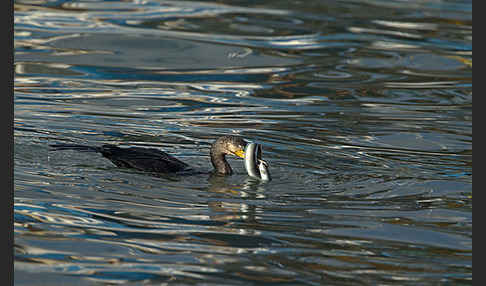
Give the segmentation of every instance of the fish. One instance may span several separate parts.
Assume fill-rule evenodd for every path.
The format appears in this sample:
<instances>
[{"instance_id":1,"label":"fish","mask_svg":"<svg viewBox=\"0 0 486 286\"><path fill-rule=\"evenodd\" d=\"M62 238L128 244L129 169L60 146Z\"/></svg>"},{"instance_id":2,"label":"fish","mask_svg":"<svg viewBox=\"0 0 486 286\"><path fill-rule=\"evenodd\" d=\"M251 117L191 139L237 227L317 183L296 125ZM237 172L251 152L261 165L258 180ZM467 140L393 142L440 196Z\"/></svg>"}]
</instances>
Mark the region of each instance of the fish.
<instances>
[{"instance_id":1,"label":"fish","mask_svg":"<svg viewBox=\"0 0 486 286\"><path fill-rule=\"evenodd\" d=\"M260 143L251 142L246 145L245 150L245 159L244 157L245 164L245 168L249 176L264 181L269 181L272 179L270 174L269 167L269 162L262 160L262 147Z\"/></svg>"}]
</instances>

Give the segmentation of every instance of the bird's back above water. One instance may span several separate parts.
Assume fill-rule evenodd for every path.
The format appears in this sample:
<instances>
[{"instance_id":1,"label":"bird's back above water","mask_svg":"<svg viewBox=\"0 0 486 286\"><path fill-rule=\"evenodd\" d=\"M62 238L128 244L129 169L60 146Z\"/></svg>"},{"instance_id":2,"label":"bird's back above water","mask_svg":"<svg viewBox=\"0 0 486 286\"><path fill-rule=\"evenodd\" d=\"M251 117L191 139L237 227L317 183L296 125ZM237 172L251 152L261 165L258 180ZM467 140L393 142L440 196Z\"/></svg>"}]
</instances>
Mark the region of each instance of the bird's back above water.
<instances>
[{"instance_id":1,"label":"bird's back above water","mask_svg":"<svg viewBox=\"0 0 486 286\"><path fill-rule=\"evenodd\" d=\"M131 168L142 171L157 173L172 173L184 171L190 168L189 165L166 153L158 149L152 148L131 147L127 148L122 148L114 145L106 144L98 147L70 144L56 144L50 146L57 150L76 150L84 152L97 152L102 154L106 158L113 162L116 166L124 168Z\"/></svg>"}]
</instances>

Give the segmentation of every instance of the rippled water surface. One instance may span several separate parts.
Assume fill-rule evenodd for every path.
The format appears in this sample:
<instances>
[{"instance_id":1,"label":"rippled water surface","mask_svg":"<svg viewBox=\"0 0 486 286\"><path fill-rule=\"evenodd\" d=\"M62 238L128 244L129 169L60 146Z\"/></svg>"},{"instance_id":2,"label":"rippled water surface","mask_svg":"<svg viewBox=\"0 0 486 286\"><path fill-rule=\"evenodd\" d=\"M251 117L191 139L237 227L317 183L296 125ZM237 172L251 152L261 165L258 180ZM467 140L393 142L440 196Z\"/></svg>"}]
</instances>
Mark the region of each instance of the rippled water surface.
<instances>
[{"instance_id":1,"label":"rippled water surface","mask_svg":"<svg viewBox=\"0 0 486 286\"><path fill-rule=\"evenodd\" d=\"M103 285L107 284L192 285L404 285L472 284L472 1L423 0L405 1L161 1L153 0L103 1L21 0L15 1L14 100L14 234L15 284L20 285ZM269 162L274 180L264 184L247 176L241 160L229 160L236 174L226 178L204 175L160 177L118 168L98 154L73 151L52 151L48 144L73 143L97 146L106 143L160 148L197 167L210 170L209 148L215 137L232 133L263 144L264 158Z\"/></svg>"}]
</instances>

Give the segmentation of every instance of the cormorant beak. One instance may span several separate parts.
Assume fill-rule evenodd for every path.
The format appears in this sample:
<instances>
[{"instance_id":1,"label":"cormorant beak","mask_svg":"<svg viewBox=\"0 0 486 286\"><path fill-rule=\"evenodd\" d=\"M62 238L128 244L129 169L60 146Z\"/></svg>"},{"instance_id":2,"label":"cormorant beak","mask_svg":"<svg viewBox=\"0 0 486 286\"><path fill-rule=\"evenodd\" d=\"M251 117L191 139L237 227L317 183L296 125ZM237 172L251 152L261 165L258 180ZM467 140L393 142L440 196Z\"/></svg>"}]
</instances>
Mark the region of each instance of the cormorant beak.
<instances>
[{"instance_id":1,"label":"cormorant beak","mask_svg":"<svg viewBox=\"0 0 486 286\"><path fill-rule=\"evenodd\" d=\"M233 153L235 156L242 158L245 158L245 154L244 150L239 150Z\"/></svg>"}]
</instances>

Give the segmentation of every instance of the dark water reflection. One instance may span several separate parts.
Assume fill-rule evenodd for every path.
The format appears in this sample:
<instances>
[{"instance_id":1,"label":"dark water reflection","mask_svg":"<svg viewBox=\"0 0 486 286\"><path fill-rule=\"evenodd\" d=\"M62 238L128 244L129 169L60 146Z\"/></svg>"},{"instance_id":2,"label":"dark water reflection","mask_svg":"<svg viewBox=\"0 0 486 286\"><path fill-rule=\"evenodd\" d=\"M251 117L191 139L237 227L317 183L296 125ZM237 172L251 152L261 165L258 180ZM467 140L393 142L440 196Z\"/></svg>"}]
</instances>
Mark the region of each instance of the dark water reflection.
<instances>
[{"instance_id":1,"label":"dark water reflection","mask_svg":"<svg viewBox=\"0 0 486 286\"><path fill-rule=\"evenodd\" d=\"M207 2L170 1L15 1L15 59L14 248L16 284L164 284L279 285L472 284L472 1L291 1L229 1ZM221 134L235 134L264 143L264 157L270 162L273 181L264 184L247 177L241 161L230 161L236 174L225 179L206 175L158 177L117 168L98 155L73 151L52 152L48 143L78 143L96 146L107 142L127 146L149 146L163 149L196 167L209 170L209 145Z\"/></svg>"}]
</instances>

